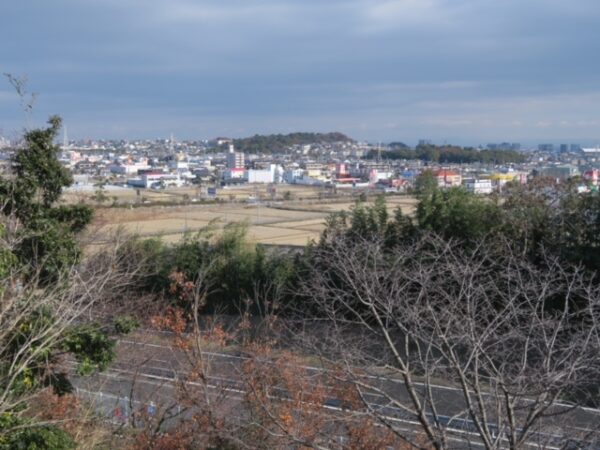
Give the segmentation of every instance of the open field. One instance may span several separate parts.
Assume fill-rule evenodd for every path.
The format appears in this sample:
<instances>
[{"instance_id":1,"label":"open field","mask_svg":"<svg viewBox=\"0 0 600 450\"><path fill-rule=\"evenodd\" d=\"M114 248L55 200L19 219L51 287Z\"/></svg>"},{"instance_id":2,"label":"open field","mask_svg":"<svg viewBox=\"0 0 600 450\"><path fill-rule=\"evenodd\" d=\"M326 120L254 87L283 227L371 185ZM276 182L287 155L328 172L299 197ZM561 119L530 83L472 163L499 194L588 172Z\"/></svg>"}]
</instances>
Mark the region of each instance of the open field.
<instances>
[{"instance_id":1,"label":"open field","mask_svg":"<svg viewBox=\"0 0 600 450\"><path fill-rule=\"evenodd\" d=\"M231 222L244 222L248 224L248 237L254 242L273 245L304 246L312 239L317 240L324 227L324 220L331 212L350 209L354 204L344 200L337 203L316 201L300 201L278 202L270 206L266 204L249 205L236 203L210 204L193 204L182 206L151 206L135 208L97 208L93 228L101 237L121 228L128 232L137 234L145 237L160 236L167 242L177 242L185 232L195 232L210 224L220 228ZM392 196L387 198L390 211L400 206L405 214L413 214L416 201L411 197Z\"/></svg>"},{"instance_id":2,"label":"open field","mask_svg":"<svg viewBox=\"0 0 600 450\"><path fill-rule=\"evenodd\" d=\"M107 198L105 203L132 204L143 202L182 202L187 199L200 199L202 195L202 189L198 186L171 187L165 190L143 189L110 185L105 185L104 192ZM271 194L267 192L267 185L241 185L241 186L217 188L217 198L226 201L243 201L251 197L263 199L271 199ZM327 192L321 187L317 187L294 185L277 185L276 190L276 196L280 198L287 194L290 199L300 200L307 199L315 199ZM68 203L87 202L93 202L97 188L92 184L76 185L66 190L63 196L63 200Z\"/></svg>"}]
</instances>

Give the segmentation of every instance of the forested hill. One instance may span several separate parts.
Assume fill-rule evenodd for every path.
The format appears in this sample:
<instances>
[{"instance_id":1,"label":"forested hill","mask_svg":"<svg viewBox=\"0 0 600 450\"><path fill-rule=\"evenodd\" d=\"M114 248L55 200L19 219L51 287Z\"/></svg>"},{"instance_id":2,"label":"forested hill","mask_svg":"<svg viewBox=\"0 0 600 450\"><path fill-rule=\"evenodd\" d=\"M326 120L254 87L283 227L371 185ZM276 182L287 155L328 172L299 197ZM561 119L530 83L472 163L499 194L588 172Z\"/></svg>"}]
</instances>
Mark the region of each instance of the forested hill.
<instances>
[{"instance_id":1,"label":"forested hill","mask_svg":"<svg viewBox=\"0 0 600 450\"><path fill-rule=\"evenodd\" d=\"M467 147L447 146L422 145L412 149L398 146L392 147L392 150L380 152L383 159L419 159L425 161L445 163L475 163L473 162L504 164L509 163L519 163L525 161L525 156L520 152L512 150L479 150ZM378 152L372 150L367 156L367 158L373 158L377 157Z\"/></svg>"},{"instance_id":2,"label":"forested hill","mask_svg":"<svg viewBox=\"0 0 600 450\"><path fill-rule=\"evenodd\" d=\"M290 134L258 135L251 137L234 140L234 144L237 151L248 153L275 153L282 152L294 145L303 145L319 143L344 142L354 142L351 138L339 132L321 133L295 132Z\"/></svg>"}]
</instances>

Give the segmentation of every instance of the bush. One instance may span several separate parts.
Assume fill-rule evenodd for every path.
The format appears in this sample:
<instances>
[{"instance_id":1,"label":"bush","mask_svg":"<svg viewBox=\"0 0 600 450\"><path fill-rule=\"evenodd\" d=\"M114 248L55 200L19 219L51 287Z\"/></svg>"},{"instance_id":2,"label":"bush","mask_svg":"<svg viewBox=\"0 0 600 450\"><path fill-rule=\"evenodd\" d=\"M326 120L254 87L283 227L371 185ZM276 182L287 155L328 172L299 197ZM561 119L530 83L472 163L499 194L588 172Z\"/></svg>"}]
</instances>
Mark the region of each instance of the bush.
<instances>
[{"instance_id":1,"label":"bush","mask_svg":"<svg viewBox=\"0 0 600 450\"><path fill-rule=\"evenodd\" d=\"M93 324L89 325L84 325L73 328L69 333L64 342L64 350L74 353L79 362L77 370L80 375L89 375L98 370L105 370L115 357L115 342L109 338L107 334L97 325Z\"/></svg>"},{"instance_id":2,"label":"bush","mask_svg":"<svg viewBox=\"0 0 600 450\"><path fill-rule=\"evenodd\" d=\"M208 292L204 312L237 313L244 308L249 299L254 300L268 286L281 286L284 281L293 278L293 259L285 253L267 252L262 248L247 242L246 237L247 227L245 223L233 223L226 226L221 234L216 234L212 226L207 227L199 233L186 235L181 242L171 245L166 245L159 240L133 240L123 252L122 263L138 268L141 273L140 289L158 294L168 294L172 304L185 308L189 307L189 299L173 295L169 291L172 281L169 277L174 273L179 273L186 280L193 282L197 281L200 274ZM259 310L262 305L253 305Z\"/></svg>"},{"instance_id":3,"label":"bush","mask_svg":"<svg viewBox=\"0 0 600 450\"><path fill-rule=\"evenodd\" d=\"M69 450L77 448L76 444L68 433L54 426L37 426L22 419L17 417L10 413L5 413L0 416L0 450Z\"/></svg>"},{"instance_id":4,"label":"bush","mask_svg":"<svg viewBox=\"0 0 600 450\"><path fill-rule=\"evenodd\" d=\"M139 322L136 318L127 315L125 316L118 316L114 321L115 332L122 334L128 334L141 326Z\"/></svg>"}]
</instances>

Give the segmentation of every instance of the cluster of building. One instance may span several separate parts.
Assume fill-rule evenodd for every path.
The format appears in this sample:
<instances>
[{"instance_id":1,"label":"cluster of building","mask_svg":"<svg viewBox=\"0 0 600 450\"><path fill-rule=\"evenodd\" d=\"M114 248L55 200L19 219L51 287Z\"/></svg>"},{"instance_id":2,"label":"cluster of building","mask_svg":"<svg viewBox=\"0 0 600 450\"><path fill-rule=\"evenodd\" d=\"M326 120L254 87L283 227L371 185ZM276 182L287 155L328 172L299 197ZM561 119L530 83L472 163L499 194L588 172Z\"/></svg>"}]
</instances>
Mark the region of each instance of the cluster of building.
<instances>
[{"instance_id":1,"label":"cluster of building","mask_svg":"<svg viewBox=\"0 0 600 450\"><path fill-rule=\"evenodd\" d=\"M317 186L333 190L356 189L372 189L384 192L406 192L413 186L418 176L425 170L430 170L441 188L461 186L476 194L489 194L510 182L526 183L531 176L543 176L562 179L580 176L582 191L593 189L600 183L600 148L583 148L576 144L540 144L537 148L524 152L528 157L525 163L499 165L478 163L443 165L416 160L389 160L385 158L386 147L350 141L293 145L284 151L271 154L253 154L236 151L232 139L217 138L210 141L192 141L176 142L172 139L152 141L94 141L63 144L62 162L74 171L80 187L86 184L93 186L100 178L115 186L149 189L161 189L195 184L204 187L203 192L210 196L215 195L217 189L228 186L248 184L281 184ZM520 150L520 144L504 142L486 145L489 150ZM418 144L429 145L431 141L423 140ZM0 148L7 143L0 139Z\"/></svg>"},{"instance_id":2,"label":"cluster of building","mask_svg":"<svg viewBox=\"0 0 600 450\"><path fill-rule=\"evenodd\" d=\"M194 184L198 184L212 188L209 192L214 194L219 187L249 184L281 184L317 186L334 190L355 189L375 189L384 192L405 192L411 188L422 170L431 170L441 188L463 186L474 193L488 194L509 181L525 182L530 171L509 166L489 168L470 165L432 166L420 161L380 161L341 155L328 155L315 158L310 156L286 155L259 155L239 153L230 142L227 152L200 152L193 154L180 151L160 156L151 156L146 152L124 152L120 154L67 150L62 161L76 173L98 178L110 179L111 183L135 188L158 189Z\"/></svg>"}]
</instances>

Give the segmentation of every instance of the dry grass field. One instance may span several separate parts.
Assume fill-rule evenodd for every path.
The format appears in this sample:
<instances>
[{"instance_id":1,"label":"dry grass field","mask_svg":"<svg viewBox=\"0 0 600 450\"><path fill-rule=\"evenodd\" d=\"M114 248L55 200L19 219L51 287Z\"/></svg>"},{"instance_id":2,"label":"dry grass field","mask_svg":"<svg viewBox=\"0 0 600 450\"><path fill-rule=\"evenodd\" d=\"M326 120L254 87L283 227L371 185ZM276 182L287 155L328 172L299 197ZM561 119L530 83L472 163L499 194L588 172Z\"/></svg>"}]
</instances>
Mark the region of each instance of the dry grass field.
<instances>
[{"instance_id":1,"label":"dry grass field","mask_svg":"<svg viewBox=\"0 0 600 450\"><path fill-rule=\"evenodd\" d=\"M109 234L121 228L128 232L137 234L144 237L159 236L166 242L175 242L182 238L183 233L198 231L211 223L218 228L232 222L244 222L248 224L248 238L254 242L273 245L304 246L312 239L317 240L324 227L324 220L331 212L350 209L355 204L347 200L339 202L325 201L297 201L279 202L270 206L265 203L250 205L239 203L207 204L191 204L183 206L149 206L133 208L97 208L92 230L100 236ZM386 198L390 211L400 206L406 214L413 214L416 201L413 197L393 196Z\"/></svg>"},{"instance_id":2,"label":"dry grass field","mask_svg":"<svg viewBox=\"0 0 600 450\"><path fill-rule=\"evenodd\" d=\"M201 187L195 186L171 187L165 190L143 189L106 185L104 192L107 198L105 204L115 203L122 205L133 204L144 201L153 202L181 202L185 199L196 199L201 198ZM251 197L266 199L270 198L266 185L241 185L243 186L217 188L217 198L226 201L243 201ZM276 191L277 197L282 197L289 192L289 198L297 200L316 198L324 192L323 188L295 185L278 185ZM92 185L74 186L63 193L63 201L68 203L87 202L94 203L96 188Z\"/></svg>"}]
</instances>

